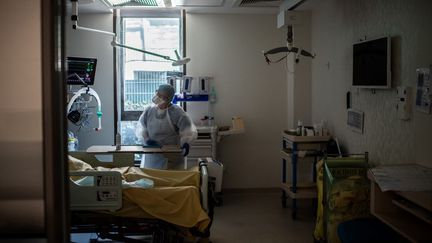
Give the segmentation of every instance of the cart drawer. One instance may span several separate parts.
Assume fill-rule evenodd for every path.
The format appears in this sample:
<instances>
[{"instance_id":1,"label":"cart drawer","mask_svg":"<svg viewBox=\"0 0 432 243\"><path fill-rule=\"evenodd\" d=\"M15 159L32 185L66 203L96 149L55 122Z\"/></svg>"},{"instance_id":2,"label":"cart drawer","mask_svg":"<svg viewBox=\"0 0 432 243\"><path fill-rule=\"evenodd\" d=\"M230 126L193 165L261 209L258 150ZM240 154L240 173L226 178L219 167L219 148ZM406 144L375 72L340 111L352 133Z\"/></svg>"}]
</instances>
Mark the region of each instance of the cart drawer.
<instances>
[{"instance_id":1,"label":"cart drawer","mask_svg":"<svg viewBox=\"0 0 432 243\"><path fill-rule=\"evenodd\" d=\"M212 157L212 146L208 145L194 145L192 146L191 146L189 154L190 157Z\"/></svg>"},{"instance_id":2,"label":"cart drawer","mask_svg":"<svg viewBox=\"0 0 432 243\"><path fill-rule=\"evenodd\" d=\"M210 139L197 139L192 142L192 146L196 146L195 145L197 146L210 145L212 144L212 140Z\"/></svg>"}]
</instances>

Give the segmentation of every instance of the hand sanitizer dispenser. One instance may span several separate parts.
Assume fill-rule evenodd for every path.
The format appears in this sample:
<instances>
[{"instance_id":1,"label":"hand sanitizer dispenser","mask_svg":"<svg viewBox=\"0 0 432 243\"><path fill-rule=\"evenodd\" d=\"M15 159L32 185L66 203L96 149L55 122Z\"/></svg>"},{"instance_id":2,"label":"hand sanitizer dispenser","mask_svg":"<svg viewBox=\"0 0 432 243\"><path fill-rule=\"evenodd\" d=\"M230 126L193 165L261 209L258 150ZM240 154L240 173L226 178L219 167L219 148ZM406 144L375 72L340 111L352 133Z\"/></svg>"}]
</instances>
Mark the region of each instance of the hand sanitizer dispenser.
<instances>
[{"instance_id":1,"label":"hand sanitizer dispenser","mask_svg":"<svg viewBox=\"0 0 432 243\"><path fill-rule=\"evenodd\" d=\"M209 94L209 77L200 77L198 78L199 86L199 94Z\"/></svg>"},{"instance_id":2,"label":"hand sanitizer dispenser","mask_svg":"<svg viewBox=\"0 0 432 243\"><path fill-rule=\"evenodd\" d=\"M192 83L193 77L189 76L183 76L182 80L182 84L181 91L183 93L190 93L192 89L191 90L192 86Z\"/></svg>"},{"instance_id":3,"label":"hand sanitizer dispenser","mask_svg":"<svg viewBox=\"0 0 432 243\"><path fill-rule=\"evenodd\" d=\"M167 83L174 87L175 90L176 86L176 77L172 76L168 76L170 77L167 77Z\"/></svg>"}]
</instances>

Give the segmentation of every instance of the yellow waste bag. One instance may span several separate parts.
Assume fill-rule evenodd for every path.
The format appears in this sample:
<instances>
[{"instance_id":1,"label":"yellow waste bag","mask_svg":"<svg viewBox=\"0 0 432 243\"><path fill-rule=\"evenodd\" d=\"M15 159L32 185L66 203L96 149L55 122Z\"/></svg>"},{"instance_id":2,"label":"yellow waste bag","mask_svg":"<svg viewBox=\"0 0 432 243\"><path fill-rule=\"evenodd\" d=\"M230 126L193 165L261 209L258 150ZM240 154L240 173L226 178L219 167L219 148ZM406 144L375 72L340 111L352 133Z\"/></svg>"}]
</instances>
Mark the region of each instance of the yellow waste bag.
<instances>
[{"instance_id":1,"label":"yellow waste bag","mask_svg":"<svg viewBox=\"0 0 432 243\"><path fill-rule=\"evenodd\" d=\"M323 201L323 171L324 165L323 167L324 162L325 161L321 160L316 164L316 172L317 170L316 176L317 194L318 198L317 207L317 214L315 228L314 233L314 237L316 241L324 241L325 239L324 227L323 212L324 208Z\"/></svg>"}]
</instances>

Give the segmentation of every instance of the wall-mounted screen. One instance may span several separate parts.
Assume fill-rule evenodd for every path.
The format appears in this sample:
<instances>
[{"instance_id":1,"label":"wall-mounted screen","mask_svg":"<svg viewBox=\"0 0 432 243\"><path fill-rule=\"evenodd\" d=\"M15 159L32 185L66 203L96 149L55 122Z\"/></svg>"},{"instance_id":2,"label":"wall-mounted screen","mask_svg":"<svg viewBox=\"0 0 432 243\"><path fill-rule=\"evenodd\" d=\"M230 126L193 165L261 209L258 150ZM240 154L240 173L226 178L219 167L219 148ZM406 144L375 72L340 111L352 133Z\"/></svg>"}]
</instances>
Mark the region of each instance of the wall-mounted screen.
<instances>
[{"instance_id":1,"label":"wall-mounted screen","mask_svg":"<svg viewBox=\"0 0 432 243\"><path fill-rule=\"evenodd\" d=\"M69 57L68 56L66 60L67 68L67 84L72 85L93 85L95 77L97 60L96 58Z\"/></svg>"},{"instance_id":2,"label":"wall-mounted screen","mask_svg":"<svg viewBox=\"0 0 432 243\"><path fill-rule=\"evenodd\" d=\"M352 85L361 88L384 89L391 88L391 37L385 37L361 42L353 44L353 78Z\"/></svg>"}]
</instances>

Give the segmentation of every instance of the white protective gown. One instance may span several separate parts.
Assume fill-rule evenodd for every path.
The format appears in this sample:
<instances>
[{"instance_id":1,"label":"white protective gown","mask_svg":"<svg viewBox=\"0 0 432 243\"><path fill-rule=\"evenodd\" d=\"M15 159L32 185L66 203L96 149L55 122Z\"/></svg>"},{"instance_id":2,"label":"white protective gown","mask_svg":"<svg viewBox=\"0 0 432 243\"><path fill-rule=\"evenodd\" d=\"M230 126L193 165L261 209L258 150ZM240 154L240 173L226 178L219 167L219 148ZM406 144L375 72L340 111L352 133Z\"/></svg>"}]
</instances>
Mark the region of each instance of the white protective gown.
<instances>
[{"instance_id":1,"label":"white protective gown","mask_svg":"<svg viewBox=\"0 0 432 243\"><path fill-rule=\"evenodd\" d=\"M149 140L153 140L157 142L161 145L177 145L181 146L186 143L190 143L197 138L197 131L195 126L190 118L182 108L176 105L172 105L166 109L161 109L154 105L150 105L145 107L145 108L139 119L136 133L138 138L144 143ZM142 158L141 167L157 169L167 169L167 159L161 154L145 154ZM181 160L179 161L172 161L178 164L184 162Z\"/></svg>"}]
</instances>

